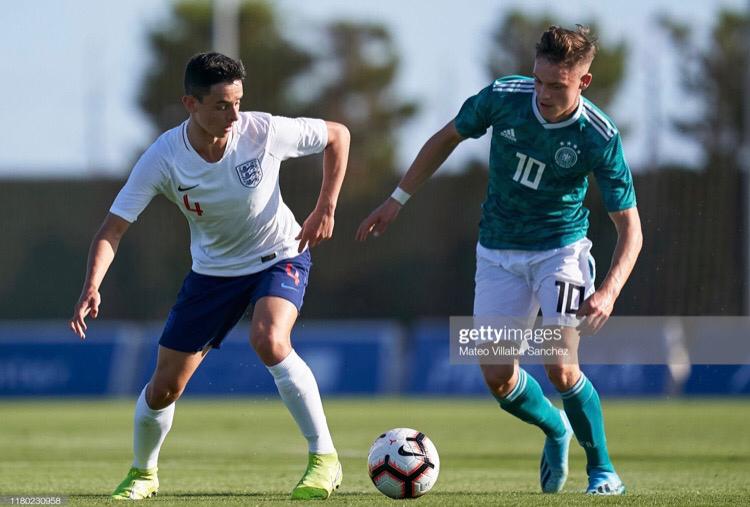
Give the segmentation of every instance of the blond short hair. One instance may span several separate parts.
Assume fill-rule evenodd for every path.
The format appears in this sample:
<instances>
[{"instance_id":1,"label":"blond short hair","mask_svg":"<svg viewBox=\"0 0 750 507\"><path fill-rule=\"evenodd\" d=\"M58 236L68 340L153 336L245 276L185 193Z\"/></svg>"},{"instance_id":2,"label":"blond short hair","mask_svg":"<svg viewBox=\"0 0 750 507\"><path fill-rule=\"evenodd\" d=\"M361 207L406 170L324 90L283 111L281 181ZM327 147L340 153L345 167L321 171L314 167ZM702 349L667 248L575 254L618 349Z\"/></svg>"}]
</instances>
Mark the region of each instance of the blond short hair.
<instances>
[{"instance_id":1,"label":"blond short hair","mask_svg":"<svg viewBox=\"0 0 750 507\"><path fill-rule=\"evenodd\" d=\"M576 25L576 30L569 30L553 25L548 28L542 35L540 40L536 45L536 57L545 59L552 63L568 67L580 64L591 64L597 52L597 39L590 34L590 28L580 25Z\"/></svg>"}]
</instances>

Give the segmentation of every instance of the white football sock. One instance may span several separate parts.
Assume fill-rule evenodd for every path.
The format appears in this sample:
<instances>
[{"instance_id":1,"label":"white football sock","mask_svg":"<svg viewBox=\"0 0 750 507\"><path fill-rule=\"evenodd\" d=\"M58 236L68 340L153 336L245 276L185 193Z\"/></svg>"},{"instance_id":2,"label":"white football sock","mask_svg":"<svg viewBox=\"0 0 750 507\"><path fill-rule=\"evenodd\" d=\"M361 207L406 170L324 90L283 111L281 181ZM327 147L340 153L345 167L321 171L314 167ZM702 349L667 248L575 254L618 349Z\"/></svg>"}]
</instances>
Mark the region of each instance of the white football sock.
<instances>
[{"instance_id":1,"label":"white football sock","mask_svg":"<svg viewBox=\"0 0 750 507\"><path fill-rule=\"evenodd\" d=\"M133 445L134 453L133 467L141 469L149 469L156 468L160 449L163 442L172 425L175 405L174 403L160 410L154 410L149 407L146 401L146 386L142 391L136 403L134 422L134 441Z\"/></svg>"},{"instance_id":2,"label":"white football sock","mask_svg":"<svg viewBox=\"0 0 750 507\"><path fill-rule=\"evenodd\" d=\"M331 438L316 381L312 371L293 349L286 358L276 365L267 367L274 379L282 399L295 420L305 438L307 439L310 452L325 454L336 452Z\"/></svg>"}]
</instances>

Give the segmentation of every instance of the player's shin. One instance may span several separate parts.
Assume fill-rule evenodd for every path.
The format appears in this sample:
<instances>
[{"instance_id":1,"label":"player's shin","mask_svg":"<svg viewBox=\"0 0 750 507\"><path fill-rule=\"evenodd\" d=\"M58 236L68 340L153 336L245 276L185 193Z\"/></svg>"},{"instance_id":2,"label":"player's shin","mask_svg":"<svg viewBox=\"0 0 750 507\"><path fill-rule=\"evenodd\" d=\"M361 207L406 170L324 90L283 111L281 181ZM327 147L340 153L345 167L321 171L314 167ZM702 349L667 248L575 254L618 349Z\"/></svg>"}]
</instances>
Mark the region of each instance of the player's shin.
<instances>
[{"instance_id":1,"label":"player's shin","mask_svg":"<svg viewBox=\"0 0 750 507\"><path fill-rule=\"evenodd\" d=\"M295 420L305 438L307 439L310 453L327 454L335 452L335 450L328 427L317 384L314 375L306 363L292 350L289 355L279 363L268 368L274 379L282 400Z\"/></svg>"},{"instance_id":2,"label":"player's shin","mask_svg":"<svg viewBox=\"0 0 750 507\"><path fill-rule=\"evenodd\" d=\"M160 449L171 427L174 414L174 403L160 410L151 409L146 402L146 386L142 391L136 403L134 422L134 441L133 445L134 453L133 467L143 470L156 469Z\"/></svg>"},{"instance_id":3,"label":"player's shin","mask_svg":"<svg viewBox=\"0 0 750 507\"><path fill-rule=\"evenodd\" d=\"M563 405L577 439L585 451L587 458L587 472L594 470L609 472L614 472L607 449L602 410L598 394L592 383L582 373L580 378L572 388L562 393Z\"/></svg>"},{"instance_id":4,"label":"player's shin","mask_svg":"<svg viewBox=\"0 0 750 507\"><path fill-rule=\"evenodd\" d=\"M566 432L565 426L559 411L543 393L538 382L519 367L518 379L516 385L507 396L501 397L494 395L502 409L528 423L538 426L547 435L554 438L563 437Z\"/></svg>"}]
</instances>

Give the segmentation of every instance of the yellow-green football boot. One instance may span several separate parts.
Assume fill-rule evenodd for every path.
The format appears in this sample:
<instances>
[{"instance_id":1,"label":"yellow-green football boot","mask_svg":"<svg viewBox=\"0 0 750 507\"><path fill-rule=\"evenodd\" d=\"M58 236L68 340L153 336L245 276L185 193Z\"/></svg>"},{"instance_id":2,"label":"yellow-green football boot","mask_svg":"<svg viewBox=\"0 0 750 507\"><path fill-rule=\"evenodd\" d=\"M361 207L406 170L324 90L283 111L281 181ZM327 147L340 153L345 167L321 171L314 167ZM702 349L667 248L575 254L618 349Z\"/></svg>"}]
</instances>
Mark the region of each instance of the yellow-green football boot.
<instances>
[{"instance_id":1,"label":"yellow-green football boot","mask_svg":"<svg viewBox=\"0 0 750 507\"><path fill-rule=\"evenodd\" d=\"M309 453L307 468L302 478L292 492L291 499L296 500L321 499L327 499L335 489L339 487L342 481L342 468L336 452L328 454Z\"/></svg>"},{"instance_id":2,"label":"yellow-green football boot","mask_svg":"<svg viewBox=\"0 0 750 507\"><path fill-rule=\"evenodd\" d=\"M129 471L126 477L117 487L110 497L115 500L140 500L156 496L159 486L156 468L143 470L133 467Z\"/></svg>"}]
</instances>

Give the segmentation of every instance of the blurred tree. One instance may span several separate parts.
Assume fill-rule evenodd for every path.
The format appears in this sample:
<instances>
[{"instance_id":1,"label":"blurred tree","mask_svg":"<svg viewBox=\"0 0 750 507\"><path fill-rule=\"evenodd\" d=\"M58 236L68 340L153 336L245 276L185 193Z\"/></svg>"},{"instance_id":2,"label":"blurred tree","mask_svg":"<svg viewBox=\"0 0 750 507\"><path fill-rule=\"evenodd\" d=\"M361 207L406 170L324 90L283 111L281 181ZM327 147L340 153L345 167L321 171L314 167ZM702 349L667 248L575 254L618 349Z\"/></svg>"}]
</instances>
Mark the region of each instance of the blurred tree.
<instances>
[{"instance_id":1,"label":"blurred tree","mask_svg":"<svg viewBox=\"0 0 750 507\"><path fill-rule=\"evenodd\" d=\"M557 23L549 16L534 18L519 11L512 11L500 20L498 26L493 35L493 43L488 64L488 70L492 79L505 75L518 74L530 76L532 72L536 45L541 35L548 27ZM600 39L598 52L591 69L594 76L594 83L585 93L586 97L605 110L614 97L624 75L626 54L627 50L624 41L613 45L603 44ZM598 36L600 32L596 23L581 23L590 27L593 34Z\"/></svg>"},{"instance_id":2,"label":"blurred tree","mask_svg":"<svg viewBox=\"0 0 750 507\"><path fill-rule=\"evenodd\" d=\"M393 88L400 61L393 39L385 27L377 24L345 22L334 22L326 28L326 53L320 56L319 93L309 103L307 114L342 122L350 129L352 136L352 145L346 186L350 197L360 197L377 189L384 180L396 178L396 162L397 134L400 126L416 112L416 104L399 98Z\"/></svg>"},{"instance_id":3,"label":"blurred tree","mask_svg":"<svg viewBox=\"0 0 750 507\"><path fill-rule=\"evenodd\" d=\"M748 93L746 86L749 19L745 13L722 9L715 21L707 43L688 26L664 16L660 20L677 51L680 85L684 94L700 104L699 112L689 117L684 115L672 119L676 129L702 149L704 156L702 171L695 177L700 179L699 194L682 197L690 200L691 208L697 210L696 219L689 220L696 241L690 242L690 258L702 258L703 263L693 262L690 267L703 266L697 273L705 278L697 285L698 289L714 293L713 299L721 299L720 304L711 306L711 313L740 314L747 308L743 283L745 279L737 274L746 272L750 257L744 248L748 227L748 219L744 211L745 203L750 197L742 190L747 188L747 174L742 173L743 142L746 130L744 111Z\"/></svg>"},{"instance_id":4,"label":"blurred tree","mask_svg":"<svg viewBox=\"0 0 750 507\"><path fill-rule=\"evenodd\" d=\"M678 130L703 148L706 159L706 170L710 172L721 171L738 171L740 167L740 150L744 136L744 101L748 100L745 73L748 63L748 43L746 35L749 20L746 14L724 10L719 13L707 46L699 45L690 27L666 17L660 19L678 53L681 88L685 94L698 100L702 107L701 113L687 119L681 118L675 119L674 123Z\"/></svg>"},{"instance_id":5,"label":"blurred tree","mask_svg":"<svg viewBox=\"0 0 750 507\"><path fill-rule=\"evenodd\" d=\"M240 33L239 51L247 72L243 110L261 110L287 115L294 115L300 111L301 105L295 101L291 91L294 80L301 73L309 70L313 62L311 54L287 41L282 35L273 6L265 1L254 0L242 2L239 13ZM174 127L187 117L179 98L184 94L182 82L185 64L192 55L211 48L212 6L210 2L190 0L174 3L171 21L151 32L148 36L152 54L152 62L143 82L140 103L143 110L160 132Z\"/></svg>"}]
</instances>

